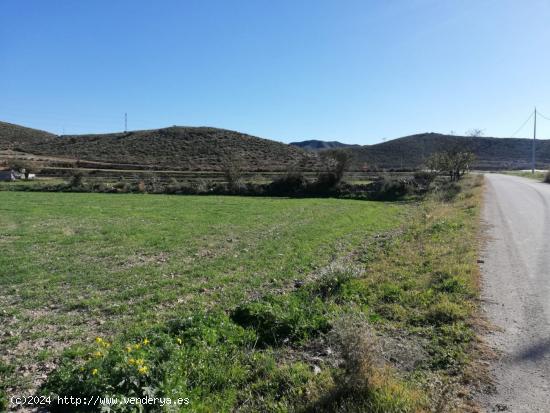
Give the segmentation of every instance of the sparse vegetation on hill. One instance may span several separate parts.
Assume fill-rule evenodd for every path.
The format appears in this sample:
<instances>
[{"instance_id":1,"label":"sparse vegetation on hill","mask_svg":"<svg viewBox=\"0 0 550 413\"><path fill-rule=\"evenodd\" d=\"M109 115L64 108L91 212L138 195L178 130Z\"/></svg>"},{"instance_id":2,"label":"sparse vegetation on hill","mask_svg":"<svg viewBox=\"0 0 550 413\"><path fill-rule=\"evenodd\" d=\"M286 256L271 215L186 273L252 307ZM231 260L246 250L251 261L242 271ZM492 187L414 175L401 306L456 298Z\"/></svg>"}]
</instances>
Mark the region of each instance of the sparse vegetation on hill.
<instances>
[{"instance_id":1,"label":"sparse vegetation on hill","mask_svg":"<svg viewBox=\"0 0 550 413\"><path fill-rule=\"evenodd\" d=\"M283 171L292 165L296 165L305 170L314 170L318 167L316 156L293 146L232 131L205 127L171 127L162 129L95 135L84 135L57 137L43 142L33 141L26 145L20 144L20 149L33 154L63 156L82 160L126 164L128 169L135 165L156 169L189 170L194 171L222 171L225 157L230 156L239 160L245 171Z\"/></svg>"},{"instance_id":2,"label":"sparse vegetation on hill","mask_svg":"<svg viewBox=\"0 0 550 413\"><path fill-rule=\"evenodd\" d=\"M17 150L17 148L32 148L33 145L42 144L56 140L56 135L40 130L25 127L0 121L0 150Z\"/></svg>"},{"instance_id":3,"label":"sparse vegetation on hill","mask_svg":"<svg viewBox=\"0 0 550 413\"><path fill-rule=\"evenodd\" d=\"M222 172L224 168L224 160L229 156L239 160L243 171L250 172L285 171L292 169L299 171L318 171L322 168L317 151L301 149L327 149L338 147L348 152L351 156L350 171L412 170L424 167L431 155L457 147L476 156L473 169L492 170L526 169L531 167L531 139L508 139L477 136L459 136L428 133L409 136L374 145L349 146L336 142L310 141L298 142L289 145L228 130L205 127L177 127L120 133L58 137L49 133L0 122L0 150L15 150L44 157L61 157L50 161L53 166L125 170L150 170ZM537 145L537 169L547 169L550 165L550 141L538 140Z\"/></svg>"},{"instance_id":4,"label":"sparse vegetation on hill","mask_svg":"<svg viewBox=\"0 0 550 413\"><path fill-rule=\"evenodd\" d=\"M452 148L460 147L463 151L473 153L476 159L473 165L473 169L490 170L526 169L531 167L531 156L532 140L528 139L459 136L430 133L426 133L395 139L379 144L346 149L353 155L352 170L360 170L366 166L371 170L384 169L405 169L409 170L423 167L430 156L437 152L444 152ZM550 141L538 140L536 148L537 152L537 168L546 169L550 164Z\"/></svg>"}]
</instances>

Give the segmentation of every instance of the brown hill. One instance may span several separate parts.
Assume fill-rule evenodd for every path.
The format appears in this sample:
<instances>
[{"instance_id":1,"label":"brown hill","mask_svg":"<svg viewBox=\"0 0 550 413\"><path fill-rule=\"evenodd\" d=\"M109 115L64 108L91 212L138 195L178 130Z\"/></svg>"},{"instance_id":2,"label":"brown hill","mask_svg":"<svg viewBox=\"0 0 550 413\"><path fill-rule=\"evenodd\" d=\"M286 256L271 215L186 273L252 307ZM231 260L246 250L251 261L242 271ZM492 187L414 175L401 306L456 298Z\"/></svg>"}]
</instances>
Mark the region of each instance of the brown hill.
<instances>
[{"instance_id":1,"label":"brown hill","mask_svg":"<svg viewBox=\"0 0 550 413\"><path fill-rule=\"evenodd\" d=\"M224 159L231 158L237 160L246 171L282 171L295 165L308 171L317 167L317 156L306 152L298 148L281 143L228 130L205 127L174 127L167 128L106 134L65 136L59 137L49 135L50 139L39 139L41 135L29 136L28 140L17 139L17 150L39 155L59 156L84 160L104 162L120 165L144 167L159 169L205 171L221 169Z\"/></svg>"},{"instance_id":2,"label":"brown hill","mask_svg":"<svg viewBox=\"0 0 550 413\"><path fill-rule=\"evenodd\" d=\"M46 132L7 123L0 122L0 150L13 150L42 156L61 157L81 160L79 165L93 168L177 170L188 171L216 171L222 168L223 160L228 158L238 159L243 169L249 171L283 171L292 167L312 172L320 167L317 154L298 147L233 131L207 127L171 127L161 129L90 135L58 136ZM374 145L346 147L352 156L352 170L409 169L421 167L426 159L435 152L455 148L472 152L478 157L474 166L479 169L530 169L532 139L523 139L455 136L432 133L425 133L405 137ZM550 165L550 141L537 140L537 169L547 169Z\"/></svg>"},{"instance_id":3,"label":"brown hill","mask_svg":"<svg viewBox=\"0 0 550 413\"><path fill-rule=\"evenodd\" d=\"M0 150L17 150L22 147L28 147L32 145L40 144L53 141L56 137L56 135L40 130L25 127L5 122L0 122Z\"/></svg>"},{"instance_id":4,"label":"brown hill","mask_svg":"<svg viewBox=\"0 0 550 413\"><path fill-rule=\"evenodd\" d=\"M473 152L476 156L475 168L484 170L527 169L531 167L531 161L532 139L454 136L432 133L425 133L400 138L377 144L346 149L353 155L353 169L411 169L420 167L429 156L435 152L456 148ZM550 165L550 141L544 140L536 140L537 169L547 169Z\"/></svg>"}]
</instances>

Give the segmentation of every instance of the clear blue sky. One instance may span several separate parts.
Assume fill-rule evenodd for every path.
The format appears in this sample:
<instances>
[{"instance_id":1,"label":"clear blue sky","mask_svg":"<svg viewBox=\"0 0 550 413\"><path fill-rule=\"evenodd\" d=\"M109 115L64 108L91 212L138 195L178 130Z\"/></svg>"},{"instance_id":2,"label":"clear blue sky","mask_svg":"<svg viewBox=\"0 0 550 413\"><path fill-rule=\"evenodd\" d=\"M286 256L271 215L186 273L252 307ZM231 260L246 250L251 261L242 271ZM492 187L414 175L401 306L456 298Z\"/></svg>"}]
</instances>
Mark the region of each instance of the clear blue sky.
<instances>
[{"instance_id":1,"label":"clear blue sky","mask_svg":"<svg viewBox=\"0 0 550 413\"><path fill-rule=\"evenodd\" d=\"M243 0L149 1L136 0L50 1L0 0L0 120L67 134L123 130L124 112L128 112L128 129L145 129L176 125L206 125L232 129L287 142L305 139L337 139L345 142L365 144L425 131L462 133L469 128L481 128L490 136L511 136L536 105L550 118L550 0L381 0L377 1L357 0ZM539 135L550 138L550 121L540 119ZM529 123L518 136L530 136L532 127Z\"/></svg>"}]
</instances>

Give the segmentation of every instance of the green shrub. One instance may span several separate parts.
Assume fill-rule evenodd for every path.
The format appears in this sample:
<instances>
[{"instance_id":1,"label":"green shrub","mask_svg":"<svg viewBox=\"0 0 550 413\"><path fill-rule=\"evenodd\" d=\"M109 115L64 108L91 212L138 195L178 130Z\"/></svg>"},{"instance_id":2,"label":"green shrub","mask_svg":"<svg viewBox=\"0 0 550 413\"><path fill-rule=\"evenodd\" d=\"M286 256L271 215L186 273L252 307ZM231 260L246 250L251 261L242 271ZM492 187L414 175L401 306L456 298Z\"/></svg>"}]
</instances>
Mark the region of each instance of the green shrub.
<instances>
[{"instance_id":1,"label":"green shrub","mask_svg":"<svg viewBox=\"0 0 550 413\"><path fill-rule=\"evenodd\" d=\"M455 199L457 195L461 192L461 186L457 182L451 181L444 181L439 184L434 190L436 197L439 201L445 202L449 202Z\"/></svg>"},{"instance_id":2,"label":"green shrub","mask_svg":"<svg viewBox=\"0 0 550 413\"><path fill-rule=\"evenodd\" d=\"M402 288L398 285L394 283L389 282L385 282L379 285L379 292L378 297L380 301L387 303L393 303L401 301L403 297L403 293Z\"/></svg>"},{"instance_id":3,"label":"green shrub","mask_svg":"<svg viewBox=\"0 0 550 413\"><path fill-rule=\"evenodd\" d=\"M357 276L351 269L337 269L329 271L321 276L320 279L307 288L312 295L317 295L324 299L338 295L339 295L346 284L349 284L349 281Z\"/></svg>"},{"instance_id":4,"label":"green shrub","mask_svg":"<svg viewBox=\"0 0 550 413\"><path fill-rule=\"evenodd\" d=\"M444 272L437 272L433 275L432 284L432 288L438 292L459 294L468 293L467 288L463 280L458 277L454 276Z\"/></svg>"},{"instance_id":5,"label":"green shrub","mask_svg":"<svg viewBox=\"0 0 550 413\"><path fill-rule=\"evenodd\" d=\"M430 322L436 324L443 324L450 323L461 320L465 318L467 314L465 309L460 305L449 300L447 296L442 296L442 298L436 303L430 306L426 319Z\"/></svg>"},{"instance_id":6,"label":"green shrub","mask_svg":"<svg viewBox=\"0 0 550 413\"><path fill-rule=\"evenodd\" d=\"M68 187L71 188L80 188L84 186L84 180L83 182L84 175L81 171L75 170L77 171L74 171L68 183Z\"/></svg>"},{"instance_id":7,"label":"green shrub","mask_svg":"<svg viewBox=\"0 0 550 413\"><path fill-rule=\"evenodd\" d=\"M53 396L98 397L152 397L189 398L194 411L231 411L246 402L252 412L271 406L275 409L289 410L290 406L301 403L306 386L313 376L309 368L302 363L284 364L277 363L271 351L255 349L256 335L254 331L235 324L224 313L199 315L171 322L164 328L150 330L146 333L122 337L112 343L98 337L94 345L82 356L76 356L67 351L60 366L50 375L41 390L42 394ZM123 406L111 406L111 411L126 411ZM51 411L63 411L66 407L53 405Z\"/></svg>"},{"instance_id":8,"label":"green shrub","mask_svg":"<svg viewBox=\"0 0 550 413\"><path fill-rule=\"evenodd\" d=\"M412 179L408 179L400 178L398 179L385 176L383 178L373 183L374 192L371 198L378 200L395 200L401 198L414 192L414 183Z\"/></svg>"},{"instance_id":9,"label":"green shrub","mask_svg":"<svg viewBox=\"0 0 550 413\"><path fill-rule=\"evenodd\" d=\"M130 192L130 188L131 188L130 184L122 181L121 181L114 184L113 187L116 191L118 193L126 193Z\"/></svg>"},{"instance_id":10,"label":"green shrub","mask_svg":"<svg viewBox=\"0 0 550 413\"><path fill-rule=\"evenodd\" d=\"M232 313L231 318L241 326L254 328L258 336L258 344L262 346L273 345L280 345L286 342L300 342L313 337L330 329L330 324L327 315L327 309L324 302L318 297L310 298L300 294L290 294L279 296L267 296L259 300L239 306Z\"/></svg>"},{"instance_id":11,"label":"green shrub","mask_svg":"<svg viewBox=\"0 0 550 413\"><path fill-rule=\"evenodd\" d=\"M308 183L302 173L298 172L291 172L282 177L277 178L270 183L268 187L268 192L272 195L296 195L304 193L306 189Z\"/></svg>"},{"instance_id":12,"label":"green shrub","mask_svg":"<svg viewBox=\"0 0 550 413\"><path fill-rule=\"evenodd\" d=\"M6 393L3 389L0 389L0 411L7 411L8 405L8 397Z\"/></svg>"}]
</instances>

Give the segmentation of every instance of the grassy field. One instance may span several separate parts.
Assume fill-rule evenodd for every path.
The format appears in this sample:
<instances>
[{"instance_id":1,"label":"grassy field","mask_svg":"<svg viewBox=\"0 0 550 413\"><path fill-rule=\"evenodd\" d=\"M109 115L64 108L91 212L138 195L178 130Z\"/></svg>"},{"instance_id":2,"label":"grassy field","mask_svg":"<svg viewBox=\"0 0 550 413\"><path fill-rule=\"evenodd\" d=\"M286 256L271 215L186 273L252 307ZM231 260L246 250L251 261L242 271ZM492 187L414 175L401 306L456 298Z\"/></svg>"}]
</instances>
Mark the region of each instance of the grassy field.
<instances>
[{"instance_id":1,"label":"grassy field","mask_svg":"<svg viewBox=\"0 0 550 413\"><path fill-rule=\"evenodd\" d=\"M542 171L535 171L534 175L531 171L504 171L506 172L501 172L503 173L516 176L524 177L537 180L542 181L544 180L547 173L548 172Z\"/></svg>"},{"instance_id":2,"label":"grassy field","mask_svg":"<svg viewBox=\"0 0 550 413\"><path fill-rule=\"evenodd\" d=\"M443 203L441 193L421 203L384 203L328 199L278 199L262 198L0 192L0 355L1 389L9 395L33 391L46 380L42 394L120 395L156 395L190 397L189 411L256 411L323 410L421 411L454 399L465 380L475 334L472 322L477 294L476 242L480 182L469 181L454 201Z\"/></svg>"}]
</instances>

